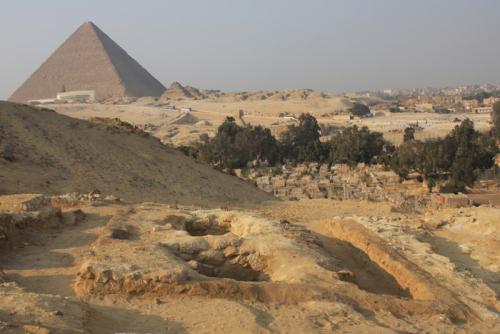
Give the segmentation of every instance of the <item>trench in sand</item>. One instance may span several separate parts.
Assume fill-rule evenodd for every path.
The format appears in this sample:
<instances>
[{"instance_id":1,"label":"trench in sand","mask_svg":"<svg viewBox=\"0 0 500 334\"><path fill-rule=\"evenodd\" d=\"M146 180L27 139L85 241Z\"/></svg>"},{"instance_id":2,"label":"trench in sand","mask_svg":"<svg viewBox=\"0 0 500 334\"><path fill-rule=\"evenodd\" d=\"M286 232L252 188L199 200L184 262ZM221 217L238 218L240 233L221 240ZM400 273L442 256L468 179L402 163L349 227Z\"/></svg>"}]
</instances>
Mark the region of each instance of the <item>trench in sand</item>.
<instances>
[{"instance_id":1,"label":"trench in sand","mask_svg":"<svg viewBox=\"0 0 500 334\"><path fill-rule=\"evenodd\" d=\"M345 270L337 273L340 279L347 282L353 283L361 289L371 293L407 298L413 298L409 290L402 287L398 282L395 277L385 270L377 263L370 258L367 253L346 240L342 240L338 238L327 229L325 225L320 222L313 222L315 223L301 224L311 231L321 241L323 250L333 259L344 266ZM324 268L330 270L327 264Z\"/></svg>"}]
</instances>

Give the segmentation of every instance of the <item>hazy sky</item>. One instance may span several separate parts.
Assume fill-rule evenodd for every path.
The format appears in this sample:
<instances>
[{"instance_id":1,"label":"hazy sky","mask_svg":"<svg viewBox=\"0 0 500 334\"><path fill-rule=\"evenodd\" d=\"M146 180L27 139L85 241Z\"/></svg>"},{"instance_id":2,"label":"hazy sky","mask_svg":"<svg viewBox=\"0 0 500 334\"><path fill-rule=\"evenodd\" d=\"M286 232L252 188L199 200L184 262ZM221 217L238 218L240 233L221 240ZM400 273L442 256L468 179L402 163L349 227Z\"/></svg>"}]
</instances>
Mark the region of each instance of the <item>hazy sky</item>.
<instances>
[{"instance_id":1,"label":"hazy sky","mask_svg":"<svg viewBox=\"0 0 500 334\"><path fill-rule=\"evenodd\" d=\"M339 92L351 90L437 86L467 83L500 82L500 0L301 0L212 0L152 1L98 0L73 1L63 0L0 0L0 99L6 99L82 22L90 20L96 24L166 86L175 80L198 87L232 91L262 89L308 88Z\"/></svg>"}]
</instances>

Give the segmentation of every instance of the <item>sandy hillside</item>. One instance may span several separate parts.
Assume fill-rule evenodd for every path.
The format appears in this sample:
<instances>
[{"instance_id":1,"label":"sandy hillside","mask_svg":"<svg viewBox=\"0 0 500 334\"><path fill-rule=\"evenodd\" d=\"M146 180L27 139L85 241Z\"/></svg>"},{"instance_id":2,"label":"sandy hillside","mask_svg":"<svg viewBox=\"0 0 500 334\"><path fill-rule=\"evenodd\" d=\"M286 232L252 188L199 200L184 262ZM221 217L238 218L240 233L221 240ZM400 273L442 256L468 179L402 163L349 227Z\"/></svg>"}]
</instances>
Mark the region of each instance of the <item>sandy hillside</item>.
<instances>
[{"instance_id":1,"label":"sandy hillside","mask_svg":"<svg viewBox=\"0 0 500 334\"><path fill-rule=\"evenodd\" d=\"M44 193L87 192L97 189L104 194L111 194L133 201L156 201L207 206L221 206L226 205L243 206L255 204L270 199L269 195L236 178L216 171L207 166L197 163L178 152L163 145L156 139L132 129L120 129L101 124L95 124L61 115L47 110L40 110L25 106L6 102L0 102L1 146L4 158L0 159L0 193L40 192Z\"/></svg>"}]
</instances>

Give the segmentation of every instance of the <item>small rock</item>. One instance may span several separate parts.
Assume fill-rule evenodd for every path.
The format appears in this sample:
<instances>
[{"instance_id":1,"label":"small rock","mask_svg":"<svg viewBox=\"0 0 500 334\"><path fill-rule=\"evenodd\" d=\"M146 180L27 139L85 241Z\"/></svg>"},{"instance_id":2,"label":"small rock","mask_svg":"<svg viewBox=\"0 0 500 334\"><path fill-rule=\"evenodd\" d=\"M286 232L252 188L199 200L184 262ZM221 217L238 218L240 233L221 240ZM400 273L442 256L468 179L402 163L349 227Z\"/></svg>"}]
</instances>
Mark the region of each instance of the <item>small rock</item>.
<instances>
[{"instance_id":1,"label":"small rock","mask_svg":"<svg viewBox=\"0 0 500 334\"><path fill-rule=\"evenodd\" d=\"M196 270L197 269L199 268L199 263L195 260L191 260L186 263L191 267L191 268Z\"/></svg>"},{"instance_id":2,"label":"small rock","mask_svg":"<svg viewBox=\"0 0 500 334\"><path fill-rule=\"evenodd\" d=\"M131 237L131 233L126 230L122 229L112 229L111 232L110 236L112 239L127 240Z\"/></svg>"},{"instance_id":3,"label":"small rock","mask_svg":"<svg viewBox=\"0 0 500 334\"><path fill-rule=\"evenodd\" d=\"M13 146L7 143L8 144L4 144L1 148L0 146L0 156L4 159L8 161L14 161L15 159Z\"/></svg>"},{"instance_id":4,"label":"small rock","mask_svg":"<svg viewBox=\"0 0 500 334\"><path fill-rule=\"evenodd\" d=\"M440 228L444 226L449 224L448 220L441 220L436 226L436 228Z\"/></svg>"},{"instance_id":5,"label":"small rock","mask_svg":"<svg viewBox=\"0 0 500 334\"><path fill-rule=\"evenodd\" d=\"M0 283L3 283L8 282L8 279L6 275L2 270L0 267Z\"/></svg>"},{"instance_id":6,"label":"small rock","mask_svg":"<svg viewBox=\"0 0 500 334\"><path fill-rule=\"evenodd\" d=\"M228 258L234 257L238 255L238 249L236 247L228 246L224 251L224 256Z\"/></svg>"},{"instance_id":7,"label":"small rock","mask_svg":"<svg viewBox=\"0 0 500 334\"><path fill-rule=\"evenodd\" d=\"M85 220L86 215L85 214L82 210L78 209L70 211L69 211L62 214L63 222L64 224L72 226L77 224Z\"/></svg>"},{"instance_id":8,"label":"small rock","mask_svg":"<svg viewBox=\"0 0 500 334\"><path fill-rule=\"evenodd\" d=\"M90 195L92 196L99 195L100 197L101 193L100 190L96 189L94 189L91 193L90 191Z\"/></svg>"},{"instance_id":9,"label":"small rock","mask_svg":"<svg viewBox=\"0 0 500 334\"><path fill-rule=\"evenodd\" d=\"M63 316L63 312L59 310L55 310L57 311L52 312L53 315L58 316Z\"/></svg>"},{"instance_id":10,"label":"small rock","mask_svg":"<svg viewBox=\"0 0 500 334\"><path fill-rule=\"evenodd\" d=\"M34 325L24 325L23 328L25 332L25 333L30 334L50 334L50 333L49 329L42 327Z\"/></svg>"},{"instance_id":11,"label":"small rock","mask_svg":"<svg viewBox=\"0 0 500 334\"><path fill-rule=\"evenodd\" d=\"M340 280L350 282L355 282L355 278L354 273L348 270L341 270L336 272Z\"/></svg>"},{"instance_id":12,"label":"small rock","mask_svg":"<svg viewBox=\"0 0 500 334\"><path fill-rule=\"evenodd\" d=\"M106 201L113 202L117 202L121 201L121 199L113 195L108 195L104 197L105 202Z\"/></svg>"},{"instance_id":13,"label":"small rock","mask_svg":"<svg viewBox=\"0 0 500 334\"><path fill-rule=\"evenodd\" d=\"M102 272L97 279L97 282L105 284L111 280L113 273L110 271L112 270L106 270Z\"/></svg>"},{"instance_id":14,"label":"small rock","mask_svg":"<svg viewBox=\"0 0 500 334\"><path fill-rule=\"evenodd\" d=\"M280 222L281 225L288 225L291 223L289 221L285 219L281 219Z\"/></svg>"}]
</instances>

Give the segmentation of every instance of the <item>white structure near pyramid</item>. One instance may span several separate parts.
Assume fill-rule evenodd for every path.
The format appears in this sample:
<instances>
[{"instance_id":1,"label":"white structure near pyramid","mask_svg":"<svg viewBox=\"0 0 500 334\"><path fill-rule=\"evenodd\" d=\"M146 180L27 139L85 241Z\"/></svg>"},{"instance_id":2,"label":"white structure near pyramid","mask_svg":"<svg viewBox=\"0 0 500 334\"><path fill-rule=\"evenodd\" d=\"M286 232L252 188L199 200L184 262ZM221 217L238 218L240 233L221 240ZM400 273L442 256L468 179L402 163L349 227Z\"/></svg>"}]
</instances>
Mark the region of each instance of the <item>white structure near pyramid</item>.
<instances>
[{"instance_id":1,"label":"white structure near pyramid","mask_svg":"<svg viewBox=\"0 0 500 334\"><path fill-rule=\"evenodd\" d=\"M118 97L134 97L151 96L158 97L165 91L165 87L109 37L92 22L86 22L77 29L12 95L9 100L17 102L25 102L29 100L55 98L58 93L73 91L94 91L97 100Z\"/></svg>"}]
</instances>

